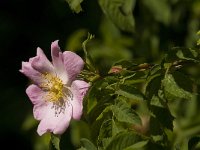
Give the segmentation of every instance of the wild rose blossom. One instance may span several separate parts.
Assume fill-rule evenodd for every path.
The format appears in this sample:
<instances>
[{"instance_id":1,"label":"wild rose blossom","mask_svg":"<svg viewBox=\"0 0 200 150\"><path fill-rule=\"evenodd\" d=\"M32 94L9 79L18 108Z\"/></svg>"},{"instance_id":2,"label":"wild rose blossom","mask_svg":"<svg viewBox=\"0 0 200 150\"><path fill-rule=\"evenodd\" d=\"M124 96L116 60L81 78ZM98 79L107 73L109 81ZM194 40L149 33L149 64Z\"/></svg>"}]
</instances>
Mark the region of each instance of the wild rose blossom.
<instances>
[{"instance_id":1,"label":"wild rose blossom","mask_svg":"<svg viewBox=\"0 0 200 150\"><path fill-rule=\"evenodd\" d=\"M52 63L48 60L41 48L37 48L37 56L29 59L29 62L22 62L22 69L19 71L32 80L34 84L30 85L26 90L27 94L34 106L33 109L34 118L40 121L37 131L40 136L47 132L51 132L55 134L62 134L66 130L69 125L71 118L79 120L81 118L83 105L82 104L83 98L87 90L88 90L89 84L84 81L76 80L77 75L80 73L84 65L83 60L78 55L74 53L69 51L61 52L58 45L58 41L54 41L51 45L51 49Z\"/></svg>"}]
</instances>

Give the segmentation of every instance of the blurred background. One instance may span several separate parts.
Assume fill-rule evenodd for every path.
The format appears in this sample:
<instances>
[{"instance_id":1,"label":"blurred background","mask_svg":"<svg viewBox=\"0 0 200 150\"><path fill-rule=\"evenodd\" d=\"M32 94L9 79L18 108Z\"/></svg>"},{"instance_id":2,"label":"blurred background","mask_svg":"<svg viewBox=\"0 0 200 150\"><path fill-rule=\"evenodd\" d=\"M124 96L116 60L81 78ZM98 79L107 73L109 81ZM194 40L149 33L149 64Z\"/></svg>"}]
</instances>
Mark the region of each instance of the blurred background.
<instances>
[{"instance_id":1,"label":"blurred background","mask_svg":"<svg viewBox=\"0 0 200 150\"><path fill-rule=\"evenodd\" d=\"M32 112L32 105L24 91L29 83L28 79L18 71L21 67L21 61L27 61L31 57L35 56L37 47L41 47L50 59L50 43L58 39L62 50L71 50L83 56L81 44L86 38L88 32L94 34L95 38L88 46L88 50L94 59L95 63L102 72L102 74L106 73L114 62L123 59L132 60L138 63L148 62L153 63L159 62L165 51L168 51L171 47L180 46L195 47L197 38L196 32L200 29L200 0L136 0L134 6L133 12L134 20L134 32L128 32L122 31L104 15L99 5L97 0L84 0L81 5L84 10L78 14L71 11L66 1L62 0L0 0L0 60L1 68L0 91L0 143L10 142L7 149L15 148L44 150L48 148L48 144L49 134L39 138L36 132L38 122L33 119ZM79 137L78 128L75 121L65 134L65 138L68 142L67 148L73 150L78 145ZM89 136L86 132L83 136Z\"/></svg>"}]
</instances>

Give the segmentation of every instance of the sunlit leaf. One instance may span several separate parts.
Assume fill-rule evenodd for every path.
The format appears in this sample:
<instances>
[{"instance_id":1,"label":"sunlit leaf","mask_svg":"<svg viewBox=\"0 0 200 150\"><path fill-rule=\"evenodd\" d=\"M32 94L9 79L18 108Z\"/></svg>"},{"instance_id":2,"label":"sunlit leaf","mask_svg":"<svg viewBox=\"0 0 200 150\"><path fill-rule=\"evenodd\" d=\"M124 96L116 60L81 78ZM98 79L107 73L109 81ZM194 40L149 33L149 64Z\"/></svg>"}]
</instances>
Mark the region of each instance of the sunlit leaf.
<instances>
[{"instance_id":1,"label":"sunlit leaf","mask_svg":"<svg viewBox=\"0 0 200 150\"><path fill-rule=\"evenodd\" d=\"M78 12L82 11L81 5L79 4L81 4L83 0L66 0L66 1L69 5L72 10L73 11L77 13L80 13Z\"/></svg>"}]
</instances>

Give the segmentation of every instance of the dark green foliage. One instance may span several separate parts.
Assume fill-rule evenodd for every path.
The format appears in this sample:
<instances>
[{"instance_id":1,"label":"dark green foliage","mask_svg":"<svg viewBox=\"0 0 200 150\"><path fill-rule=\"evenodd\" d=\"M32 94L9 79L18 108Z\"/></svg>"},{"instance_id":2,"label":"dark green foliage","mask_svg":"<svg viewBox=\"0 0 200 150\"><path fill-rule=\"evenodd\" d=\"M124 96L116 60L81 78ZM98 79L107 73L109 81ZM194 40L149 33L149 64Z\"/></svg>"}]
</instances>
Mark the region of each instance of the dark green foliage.
<instances>
[{"instance_id":1,"label":"dark green foliage","mask_svg":"<svg viewBox=\"0 0 200 150\"><path fill-rule=\"evenodd\" d=\"M104 13L108 16L110 20L112 20L114 24L115 24L122 30L132 32L134 31L134 26L135 24L132 12L135 4L136 0L125 0L127 1L121 0L98 0L99 3Z\"/></svg>"},{"instance_id":2,"label":"dark green foliage","mask_svg":"<svg viewBox=\"0 0 200 150\"><path fill-rule=\"evenodd\" d=\"M198 87L194 80L198 76L193 76L190 71L189 67L197 67L199 63L199 51L196 50L178 48L172 50L172 53L169 52L160 64L156 65L146 63L138 65L129 61L121 61L115 64L110 70L108 74L102 77L99 74L99 78L94 82L85 98L85 104L84 108L85 112L85 117L90 125L91 129L92 142L100 149L105 150L119 150L123 149L128 150L142 150L159 149L163 150L168 149L173 149L182 150L188 146L192 148L199 147L199 140L197 136L200 132L200 120L198 107L200 106L198 93L199 93ZM147 108L141 110L143 104L146 104ZM145 121L145 116L143 119L143 114L148 116Z\"/></svg>"},{"instance_id":3,"label":"dark green foliage","mask_svg":"<svg viewBox=\"0 0 200 150\"><path fill-rule=\"evenodd\" d=\"M81 143L82 147L78 149L81 150L97 150L97 149L89 140L85 139L81 139Z\"/></svg>"}]
</instances>

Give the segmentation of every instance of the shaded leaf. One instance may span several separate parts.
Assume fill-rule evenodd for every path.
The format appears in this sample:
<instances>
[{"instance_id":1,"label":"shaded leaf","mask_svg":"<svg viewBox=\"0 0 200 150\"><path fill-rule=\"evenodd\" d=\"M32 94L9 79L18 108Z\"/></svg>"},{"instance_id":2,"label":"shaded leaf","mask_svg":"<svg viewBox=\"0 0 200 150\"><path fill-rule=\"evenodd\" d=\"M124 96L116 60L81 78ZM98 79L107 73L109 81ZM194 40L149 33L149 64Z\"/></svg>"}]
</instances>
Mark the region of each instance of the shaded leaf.
<instances>
[{"instance_id":1,"label":"shaded leaf","mask_svg":"<svg viewBox=\"0 0 200 150\"><path fill-rule=\"evenodd\" d=\"M122 30L132 32L134 31L134 26L135 24L134 19L132 13L135 1L136 0L125 0L127 1L121 0L100 0L98 1L104 13L112 20L114 24L120 28Z\"/></svg>"},{"instance_id":2,"label":"shaded leaf","mask_svg":"<svg viewBox=\"0 0 200 150\"><path fill-rule=\"evenodd\" d=\"M152 99L152 97L158 95L158 92L161 86L162 75L161 77L158 73L158 75L156 75L153 77L148 79L147 82L145 94L148 98L148 99Z\"/></svg>"},{"instance_id":3,"label":"shaded leaf","mask_svg":"<svg viewBox=\"0 0 200 150\"><path fill-rule=\"evenodd\" d=\"M106 148L105 150L121 150L126 148L142 140L142 137L135 133L130 131L131 132L124 131L126 132L121 132L115 136L114 136L112 140Z\"/></svg>"},{"instance_id":4,"label":"shaded leaf","mask_svg":"<svg viewBox=\"0 0 200 150\"><path fill-rule=\"evenodd\" d=\"M113 136L114 136L121 131L123 131L119 128L118 127L113 119L109 119L107 120L106 120L102 123L99 134L98 139L98 145L104 148L109 144Z\"/></svg>"},{"instance_id":5,"label":"shaded leaf","mask_svg":"<svg viewBox=\"0 0 200 150\"><path fill-rule=\"evenodd\" d=\"M125 150L145 150L145 148L148 142L148 140L144 141L138 142L124 149Z\"/></svg>"},{"instance_id":6,"label":"shaded leaf","mask_svg":"<svg viewBox=\"0 0 200 150\"><path fill-rule=\"evenodd\" d=\"M199 52L190 48L175 47L171 49L167 54L165 58L165 61L168 62L173 62L179 60L179 61L182 60L194 62L199 62Z\"/></svg>"},{"instance_id":7,"label":"shaded leaf","mask_svg":"<svg viewBox=\"0 0 200 150\"><path fill-rule=\"evenodd\" d=\"M144 5L145 6L146 6L153 15L156 20L163 23L167 25L168 24L169 24L171 17L171 10L169 5L167 1L165 0L158 0L160 1L154 0L144 0L142 1Z\"/></svg>"},{"instance_id":8,"label":"shaded leaf","mask_svg":"<svg viewBox=\"0 0 200 150\"><path fill-rule=\"evenodd\" d=\"M84 113L86 117L89 114L93 114L94 116L95 107L100 107L104 109L106 106L108 101L108 103L112 103L112 97L110 96L112 92L109 88L106 89L109 85L107 81L103 79L95 81L89 90L86 97L85 96L84 105ZM100 114L95 114L97 115L101 114L99 113Z\"/></svg>"},{"instance_id":9,"label":"shaded leaf","mask_svg":"<svg viewBox=\"0 0 200 150\"><path fill-rule=\"evenodd\" d=\"M102 119L104 117L106 116L104 115L110 111L112 111L112 105L108 105L110 106L107 106L97 118L96 120Z\"/></svg>"},{"instance_id":10,"label":"shaded leaf","mask_svg":"<svg viewBox=\"0 0 200 150\"><path fill-rule=\"evenodd\" d=\"M111 96L107 96L107 97L101 99L97 104L86 117L89 117L89 120L87 120L92 122L95 121L98 117L98 119L102 117L98 115L101 115L104 109L109 106L112 105L113 100L114 101L112 97Z\"/></svg>"},{"instance_id":11,"label":"shaded leaf","mask_svg":"<svg viewBox=\"0 0 200 150\"><path fill-rule=\"evenodd\" d=\"M82 46L81 44L83 40L87 35L87 30L85 29L80 29L78 30L77 30L70 35L67 40L66 44L66 48L65 48L66 50L75 51L79 50L83 47Z\"/></svg>"},{"instance_id":12,"label":"shaded leaf","mask_svg":"<svg viewBox=\"0 0 200 150\"><path fill-rule=\"evenodd\" d=\"M191 100L193 96L190 92L186 91L178 86L174 79L174 78L171 74L167 74L163 80L162 79L162 84L164 91L165 96L169 101L173 100L182 99L186 99Z\"/></svg>"},{"instance_id":13,"label":"shaded leaf","mask_svg":"<svg viewBox=\"0 0 200 150\"><path fill-rule=\"evenodd\" d=\"M84 122L80 120L79 121L73 120L72 120L70 124L70 129L71 139L71 143L72 141L73 145L77 146L80 145L80 139L85 138L89 139L90 137L90 133L91 135L90 130L88 124L87 124Z\"/></svg>"},{"instance_id":14,"label":"shaded leaf","mask_svg":"<svg viewBox=\"0 0 200 150\"><path fill-rule=\"evenodd\" d=\"M88 37L87 38L82 44L83 49L85 56L86 67L91 71L95 73L96 73L96 69L94 65L92 57L91 57L86 48L87 43L91 41L94 37L94 35L93 35L89 33L88 32Z\"/></svg>"},{"instance_id":15,"label":"shaded leaf","mask_svg":"<svg viewBox=\"0 0 200 150\"><path fill-rule=\"evenodd\" d=\"M51 150L60 150L60 145L59 147L60 141L60 137L56 135L52 134L51 133L50 147Z\"/></svg>"},{"instance_id":16,"label":"shaded leaf","mask_svg":"<svg viewBox=\"0 0 200 150\"><path fill-rule=\"evenodd\" d=\"M112 119L107 119L109 120L105 120L102 124L101 126L99 135L98 139L100 140L104 138L108 138L114 136L118 133L123 130L121 126L118 125L120 124L114 121L116 120Z\"/></svg>"},{"instance_id":17,"label":"shaded leaf","mask_svg":"<svg viewBox=\"0 0 200 150\"><path fill-rule=\"evenodd\" d=\"M78 150L97 150L96 146L90 141L88 139L83 138L82 140L81 138L81 142L80 140L82 147Z\"/></svg>"},{"instance_id":18,"label":"shaded leaf","mask_svg":"<svg viewBox=\"0 0 200 150\"><path fill-rule=\"evenodd\" d=\"M188 143L188 148L192 150L196 150L200 149L200 136L196 136L196 137L191 138Z\"/></svg>"},{"instance_id":19,"label":"shaded leaf","mask_svg":"<svg viewBox=\"0 0 200 150\"><path fill-rule=\"evenodd\" d=\"M105 138L112 137L113 133L112 135L112 126L113 120L111 119L104 121L101 126L99 135L99 139Z\"/></svg>"},{"instance_id":20,"label":"shaded leaf","mask_svg":"<svg viewBox=\"0 0 200 150\"><path fill-rule=\"evenodd\" d=\"M133 86L128 85L130 86L124 85L120 85L119 90L118 89L115 93L117 94L133 100L138 101L143 100L144 98L142 93Z\"/></svg>"},{"instance_id":21,"label":"shaded leaf","mask_svg":"<svg viewBox=\"0 0 200 150\"><path fill-rule=\"evenodd\" d=\"M141 124L141 120L137 113L132 109L130 107L126 102L121 101L120 100L117 104L112 106L112 110L114 115L118 121L123 122L124 122L132 124Z\"/></svg>"},{"instance_id":22,"label":"shaded leaf","mask_svg":"<svg viewBox=\"0 0 200 150\"><path fill-rule=\"evenodd\" d=\"M121 60L117 62L115 62L113 66L120 66L125 69L129 70L129 68L132 68L138 65L133 63L133 62L126 60Z\"/></svg>"},{"instance_id":23,"label":"shaded leaf","mask_svg":"<svg viewBox=\"0 0 200 150\"><path fill-rule=\"evenodd\" d=\"M164 127L165 127L172 130L173 128L173 122L174 118L171 114L171 113L168 108L164 108L155 106L151 106L151 109L153 113L156 117L156 119L159 123L160 124ZM157 130L158 130L158 128L154 129Z\"/></svg>"}]
</instances>

